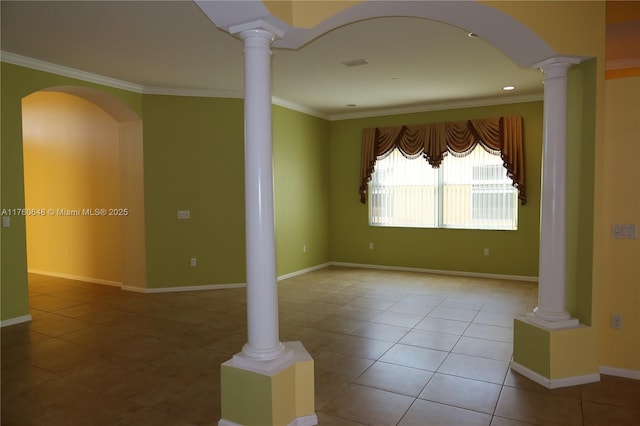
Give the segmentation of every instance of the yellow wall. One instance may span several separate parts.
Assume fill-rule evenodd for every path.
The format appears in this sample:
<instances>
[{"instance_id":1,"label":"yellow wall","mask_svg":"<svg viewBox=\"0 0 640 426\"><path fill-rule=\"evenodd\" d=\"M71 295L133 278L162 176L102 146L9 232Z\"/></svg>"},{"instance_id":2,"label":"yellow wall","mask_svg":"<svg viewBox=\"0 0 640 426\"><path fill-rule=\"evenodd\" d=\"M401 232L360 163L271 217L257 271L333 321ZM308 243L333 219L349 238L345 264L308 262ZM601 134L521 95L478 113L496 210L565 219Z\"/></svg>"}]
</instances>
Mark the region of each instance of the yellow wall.
<instances>
[{"instance_id":1,"label":"yellow wall","mask_svg":"<svg viewBox=\"0 0 640 426\"><path fill-rule=\"evenodd\" d=\"M304 0L300 1L264 0L265 5L271 14L292 26L299 28L312 28L325 20L347 8L362 2L362 0L348 1L336 0L328 1Z\"/></svg>"},{"instance_id":2,"label":"yellow wall","mask_svg":"<svg viewBox=\"0 0 640 426\"><path fill-rule=\"evenodd\" d=\"M600 365L633 370L640 370L640 239L612 239L610 225L615 224L640 224L640 130L640 76L606 80L605 119L605 140L602 156L602 181L604 189L602 202L599 206L602 213L604 223L600 248L603 254L601 266L602 270L602 285L598 294L599 305L598 320L600 324ZM623 328L618 330L610 328L609 322L611 313L621 314L623 318Z\"/></svg>"},{"instance_id":3,"label":"yellow wall","mask_svg":"<svg viewBox=\"0 0 640 426\"><path fill-rule=\"evenodd\" d=\"M121 217L109 215L111 209L120 208L119 129L115 120L97 106L81 98L63 93L41 91L23 99L23 127L25 178L25 205L27 209L43 210L44 215L26 216L28 269L62 275L84 277L113 282L122 282L121 237L120 233ZM106 216L87 216L83 209L107 209Z\"/></svg>"}]
</instances>

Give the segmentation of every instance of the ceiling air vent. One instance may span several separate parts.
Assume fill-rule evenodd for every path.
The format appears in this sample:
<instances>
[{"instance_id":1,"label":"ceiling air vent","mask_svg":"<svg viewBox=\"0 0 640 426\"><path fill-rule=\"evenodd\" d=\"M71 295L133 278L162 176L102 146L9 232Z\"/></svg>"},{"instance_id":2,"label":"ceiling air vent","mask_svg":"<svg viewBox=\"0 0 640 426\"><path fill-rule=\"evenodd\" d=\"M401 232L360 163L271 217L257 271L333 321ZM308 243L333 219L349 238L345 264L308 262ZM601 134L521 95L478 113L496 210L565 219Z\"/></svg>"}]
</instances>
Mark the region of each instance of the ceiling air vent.
<instances>
[{"instance_id":1,"label":"ceiling air vent","mask_svg":"<svg viewBox=\"0 0 640 426\"><path fill-rule=\"evenodd\" d=\"M344 65L348 67L352 67L366 65L371 63L366 59L362 58L363 59L357 59L340 62Z\"/></svg>"}]
</instances>

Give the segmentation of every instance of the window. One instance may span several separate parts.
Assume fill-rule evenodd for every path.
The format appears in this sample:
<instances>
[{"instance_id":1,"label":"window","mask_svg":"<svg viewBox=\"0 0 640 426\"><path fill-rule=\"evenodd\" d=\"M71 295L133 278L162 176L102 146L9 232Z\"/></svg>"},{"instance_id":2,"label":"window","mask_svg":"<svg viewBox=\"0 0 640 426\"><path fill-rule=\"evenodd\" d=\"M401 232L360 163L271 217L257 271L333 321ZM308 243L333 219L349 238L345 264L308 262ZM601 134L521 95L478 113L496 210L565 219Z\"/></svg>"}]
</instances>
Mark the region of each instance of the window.
<instances>
[{"instance_id":1,"label":"window","mask_svg":"<svg viewBox=\"0 0 640 426\"><path fill-rule=\"evenodd\" d=\"M374 226L419 227L516 230L517 226L518 192L508 177L500 156L489 153L478 144L470 154L463 157L447 155L439 168L433 168L422 158L412 159L406 158L398 149L394 149L387 157L378 160L369 185L369 224Z\"/></svg>"}]
</instances>

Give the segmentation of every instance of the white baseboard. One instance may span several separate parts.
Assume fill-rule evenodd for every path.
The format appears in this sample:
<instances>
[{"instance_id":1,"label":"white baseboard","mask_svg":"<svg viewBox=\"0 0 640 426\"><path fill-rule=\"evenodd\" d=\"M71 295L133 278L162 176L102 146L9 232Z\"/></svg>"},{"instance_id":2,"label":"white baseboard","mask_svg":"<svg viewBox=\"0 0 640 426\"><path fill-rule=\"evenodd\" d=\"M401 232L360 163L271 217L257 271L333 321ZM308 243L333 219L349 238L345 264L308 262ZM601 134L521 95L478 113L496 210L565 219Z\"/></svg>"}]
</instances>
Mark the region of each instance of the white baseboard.
<instances>
[{"instance_id":1,"label":"white baseboard","mask_svg":"<svg viewBox=\"0 0 640 426\"><path fill-rule=\"evenodd\" d=\"M90 277L79 276L77 275L46 271L34 269L28 269L28 272L31 273L45 275L55 277L87 282L92 283L112 286L121 287L122 283L120 282Z\"/></svg>"},{"instance_id":2,"label":"white baseboard","mask_svg":"<svg viewBox=\"0 0 640 426\"><path fill-rule=\"evenodd\" d=\"M287 426L314 426L318 425L318 421L317 416L314 414L310 415L298 417L288 424ZM241 426L243 425L224 419L220 419L217 426Z\"/></svg>"},{"instance_id":3,"label":"white baseboard","mask_svg":"<svg viewBox=\"0 0 640 426\"><path fill-rule=\"evenodd\" d=\"M234 283L230 284L212 284L208 285L186 286L165 287L157 288L144 288L129 286L122 286L122 290L148 294L155 293L185 292L190 291L196 291L215 290L246 287L246 283Z\"/></svg>"},{"instance_id":4,"label":"white baseboard","mask_svg":"<svg viewBox=\"0 0 640 426\"><path fill-rule=\"evenodd\" d=\"M143 288L123 285L122 290L144 293L157 293L176 292L191 291L214 290L246 287L246 283L233 283L229 284L216 284L192 286L180 286L156 288ZM308 268L283 275L277 277L277 281L280 281L300 275L317 270L323 269L331 266L330 263L325 263Z\"/></svg>"},{"instance_id":5,"label":"white baseboard","mask_svg":"<svg viewBox=\"0 0 640 426\"><path fill-rule=\"evenodd\" d=\"M32 321L32 319L31 315L24 315L22 316L16 317L1 321L0 322L0 328L2 327L9 326L26 322Z\"/></svg>"},{"instance_id":6,"label":"white baseboard","mask_svg":"<svg viewBox=\"0 0 640 426\"><path fill-rule=\"evenodd\" d=\"M510 367L513 370L548 389L552 389L580 385L589 383L600 382L600 374L596 373L579 376L575 376L552 380L511 360Z\"/></svg>"},{"instance_id":7,"label":"white baseboard","mask_svg":"<svg viewBox=\"0 0 640 426\"><path fill-rule=\"evenodd\" d=\"M310 272L326 268L332 265L330 262L328 263L321 264L311 267L307 268L297 271L279 276L277 278L278 281L284 280L290 278L304 274Z\"/></svg>"},{"instance_id":8,"label":"white baseboard","mask_svg":"<svg viewBox=\"0 0 640 426\"><path fill-rule=\"evenodd\" d=\"M538 277L522 276L513 275L493 274L473 272L455 271L439 270L418 268L402 267L391 266L383 265L363 264L340 262L329 262L333 266L351 267L358 268L371 269L392 270L412 272L417 272L444 275L471 277L497 279L533 282L538 282Z\"/></svg>"},{"instance_id":9,"label":"white baseboard","mask_svg":"<svg viewBox=\"0 0 640 426\"><path fill-rule=\"evenodd\" d=\"M633 379L640 380L640 370L634 370L605 366L599 366L599 372L604 375L607 375L628 378Z\"/></svg>"}]
</instances>

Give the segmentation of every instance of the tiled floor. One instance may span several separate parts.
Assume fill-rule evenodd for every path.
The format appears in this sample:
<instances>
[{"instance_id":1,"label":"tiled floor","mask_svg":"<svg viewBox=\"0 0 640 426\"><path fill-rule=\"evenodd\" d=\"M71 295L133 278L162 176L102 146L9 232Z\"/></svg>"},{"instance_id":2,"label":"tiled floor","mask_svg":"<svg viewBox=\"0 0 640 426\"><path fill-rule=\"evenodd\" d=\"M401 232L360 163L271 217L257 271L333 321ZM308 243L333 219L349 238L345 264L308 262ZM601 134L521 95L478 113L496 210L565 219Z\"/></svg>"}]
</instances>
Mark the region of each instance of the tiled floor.
<instances>
[{"instance_id":1,"label":"tiled floor","mask_svg":"<svg viewBox=\"0 0 640 426\"><path fill-rule=\"evenodd\" d=\"M321 425L496 425L637 425L640 414L640 381L603 376L599 383L549 391L508 369L512 348L512 317L535 306L537 286L528 283L361 269L329 268L285 280L279 284L282 341L301 340L315 360L317 413ZM109 425L166 425L170 426L215 425L220 416L219 365L240 350L245 341L246 325L243 289L157 294L130 293L117 288L31 274L30 285L32 322L2 328L2 425L92 426Z\"/></svg>"}]
</instances>

